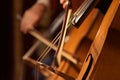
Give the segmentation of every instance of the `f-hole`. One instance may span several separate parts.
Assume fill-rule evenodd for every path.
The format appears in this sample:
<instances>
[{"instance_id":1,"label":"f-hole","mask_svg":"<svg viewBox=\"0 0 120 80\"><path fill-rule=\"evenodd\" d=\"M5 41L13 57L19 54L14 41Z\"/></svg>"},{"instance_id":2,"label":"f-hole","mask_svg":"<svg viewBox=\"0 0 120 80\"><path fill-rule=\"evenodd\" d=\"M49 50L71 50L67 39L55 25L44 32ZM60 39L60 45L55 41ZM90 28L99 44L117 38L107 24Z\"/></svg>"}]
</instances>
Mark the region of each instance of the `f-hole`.
<instances>
[{"instance_id":1,"label":"f-hole","mask_svg":"<svg viewBox=\"0 0 120 80\"><path fill-rule=\"evenodd\" d=\"M89 54L85 61L87 64L88 62L88 68L87 66L86 72L85 72L83 77L82 80L86 80L86 78L89 72L92 65L93 57L92 59L92 54Z\"/></svg>"}]
</instances>

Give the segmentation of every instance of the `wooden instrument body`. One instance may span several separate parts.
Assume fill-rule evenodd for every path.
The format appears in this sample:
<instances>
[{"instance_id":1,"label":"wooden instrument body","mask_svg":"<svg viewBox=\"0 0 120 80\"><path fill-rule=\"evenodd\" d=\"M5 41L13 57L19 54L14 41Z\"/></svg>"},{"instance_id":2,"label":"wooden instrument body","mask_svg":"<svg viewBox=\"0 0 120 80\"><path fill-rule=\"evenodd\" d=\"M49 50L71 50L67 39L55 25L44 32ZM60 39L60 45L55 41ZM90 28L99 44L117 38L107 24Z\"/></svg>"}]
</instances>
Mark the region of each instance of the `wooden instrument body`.
<instances>
[{"instance_id":1,"label":"wooden instrument body","mask_svg":"<svg viewBox=\"0 0 120 80\"><path fill-rule=\"evenodd\" d=\"M72 29L70 33L69 34L69 38L68 43L67 41L64 45L64 51L71 55L71 56L75 57L81 61L83 64L83 60L84 61L88 51L93 40L95 36L100 25L100 23L103 17L103 14L98 11L100 10L96 9L93 9L93 11L88 16L78 29L74 27ZM69 75L75 78L77 78L79 74L81 68L81 64L74 64L69 61L70 60L65 60L63 59L60 66L59 65L58 71L60 71ZM57 75L54 75L52 76L47 80L55 79L53 80L60 80L64 79L62 78L61 77ZM92 16L92 20L91 18Z\"/></svg>"},{"instance_id":2,"label":"wooden instrument body","mask_svg":"<svg viewBox=\"0 0 120 80\"><path fill-rule=\"evenodd\" d=\"M84 75L84 67L86 67L86 65L83 65L85 64L85 60L89 54L92 54L93 61L92 66L89 73L88 72L88 76L86 78L87 80L94 78L92 77L95 71L91 70L95 67L95 65L97 62L97 60L101 52L103 46L105 42L108 31L108 29L109 29L113 19L117 11L119 5L118 1L113 0L109 8L109 9L105 15L100 12L99 10L93 9L94 17L91 11L91 15L89 14L88 16L82 24L78 29L73 28L69 35L71 36L69 37L71 37L67 43L65 43L64 48L64 50L72 55L74 55L76 53L80 54L76 56L80 57L78 58L82 60L83 60L84 63L83 64L82 69L80 65L79 68L79 69L74 66L76 65L72 66L74 65L72 64L68 61L64 62L63 60L64 65L61 65L58 69L58 70L70 75L79 80L85 80L82 78ZM51 77L52 79L56 80L60 80L64 79L56 75L55 75ZM95 56L96 52L97 51L93 51L93 54L91 53L94 48L95 44L96 45L96 49L99 49L97 50L98 56ZM86 42L85 42L86 37L88 41ZM98 41L98 44L100 45L97 45L96 41ZM84 26L85 29L84 30L82 26ZM99 35L102 33L103 33L103 35ZM105 38L102 40L100 39ZM93 22L92 20L90 19L93 19ZM100 36L102 37L97 37ZM83 55L85 56L80 56ZM82 41L83 39L84 41ZM91 44L92 42L92 46ZM90 21L91 20L91 23ZM109 22L106 22L107 21ZM106 36L103 36L104 35ZM86 45L88 46L85 46Z\"/></svg>"},{"instance_id":3,"label":"wooden instrument body","mask_svg":"<svg viewBox=\"0 0 120 80\"><path fill-rule=\"evenodd\" d=\"M91 54L92 54L93 61L92 68L88 74L89 75L85 78L88 79L92 79L94 74L93 68L94 68L98 58L100 54L105 41L107 36L108 30L111 24L117 10L119 5L119 0L113 0L112 3L111 7L110 7L108 12L105 14L101 13L98 8L93 8L92 10L86 18L79 27L79 28L72 27L68 35L69 35L69 39L64 45L64 51L72 56L77 56L77 59L80 59L83 64L82 63L82 67L80 64L74 64L72 63L68 60L64 59L62 60L60 65L57 69L57 70L69 75L79 80L83 80L82 78L84 75L84 69L83 69L85 65L85 61L88 55ZM55 74L54 74L47 78L47 80L63 80L63 78ZM95 38L99 37L98 38L100 41L102 37L102 35L99 34L102 32L103 32L103 36L105 34L103 37L104 38L100 45L96 44L96 42L99 43L99 41ZM94 47L98 49L97 51L98 55L96 58L94 54L96 53L93 47L95 46L93 45L97 45ZM72 12L76 11L77 7L75 6L74 8L75 3L74 2L76 1L73 1L74 6L73 4L74 11ZM76 5L78 5L82 3L82 0L80 1L78 0ZM30 61L34 64L36 63L34 61ZM108 28L104 28L105 24L107 27ZM32 60L33 59L29 59L28 61ZM95 53L92 53L92 49L93 51ZM91 76L92 74L92 78L90 78ZM106 21L107 19L107 23ZM94 60L95 58L95 62ZM116 7L113 7L114 6Z\"/></svg>"},{"instance_id":4,"label":"wooden instrument body","mask_svg":"<svg viewBox=\"0 0 120 80\"><path fill-rule=\"evenodd\" d=\"M64 44L64 48L63 50L72 56L77 56L77 58L83 62L85 59L85 57L90 47L92 40L93 42L94 36L95 36L100 25L100 23L103 17L103 14L98 10L100 9L94 8L83 22L80 26L79 28L76 28L72 26L72 27L68 35L69 36L69 40ZM77 78L78 75L80 71L81 65L79 64L74 64L72 63L67 60L65 60L63 59L60 66L59 65L58 71L60 71L69 75L75 78ZM54 75L48 78L48 80L52 80L50 79L56 80L60 80L64 78L62 78L57 75ZM79 1L77 2L80 2L76 5L83 3ZM76 4L74 3L73 3L74 5ZM73 7L74 9L74 6ZM76 10L76 7L75 8Z\"/></svg>"}]
</instances>

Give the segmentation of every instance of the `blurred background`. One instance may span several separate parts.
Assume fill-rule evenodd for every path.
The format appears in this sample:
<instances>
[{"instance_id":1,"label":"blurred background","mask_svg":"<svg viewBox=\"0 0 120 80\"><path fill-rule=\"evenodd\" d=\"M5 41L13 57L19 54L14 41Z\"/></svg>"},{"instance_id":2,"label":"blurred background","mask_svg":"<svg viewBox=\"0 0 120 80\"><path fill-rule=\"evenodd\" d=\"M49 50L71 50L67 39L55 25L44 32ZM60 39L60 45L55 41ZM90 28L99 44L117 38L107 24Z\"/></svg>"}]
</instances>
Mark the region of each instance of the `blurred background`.
<instances>
[{"instance_id":1,"label":"blurred background","mask_svg":"<svg viewBox=\"0 0 120 80\"><path fill-rule=\"evenodd\" d=\"M0 18L1 27L0 31L1 35L1 48L0 63L1 63L0 70L0 80L25 80L23 79L22 79L24 75L23 68L24 70L24 67L22 63L22 57L24 55L20 53L24 53L25 49L24 44L23 46L24 41L23 37L24 37L22 33L19 30L20 24L20 20L17 19L17 15L21 15L21 17L24 11L25 10L31 6L36 0L2 0L0 4L1 15L0 15L1 17Z\"/></svg>"},{"instance_id":2,"label":"blurred background","mask_svg":"<svg viewBox=\"0 0 120 80\"><path fill-rule=\"evenodd\" d=\"M24 11L32 6L36 1L37 0L2 0L1 4L0 5L1 15L0 20L1 18L1 27L0 31L1 35L1 47L0 64L1 62L0 71L0 80L33 80L33 76L31 79L30 75L32 75L31 71L28 69L30 68L26 66L28 65L25 65L22 59L22 58L24 54L30 47L33 43L33 37L32 37L28 34L26 34L26 35L21 32L19 28L20 28L20 19L23 15ZM55 13L60 13L58 12L62 10L59 10ZM27 75L26 73L29 73L29 70L30 72L31 73ZM62 8L61 5L60 8ZM26 68L27 67L27 70ZM27 77L28 76L30 77Z\"/></svg>"}]
</instances>

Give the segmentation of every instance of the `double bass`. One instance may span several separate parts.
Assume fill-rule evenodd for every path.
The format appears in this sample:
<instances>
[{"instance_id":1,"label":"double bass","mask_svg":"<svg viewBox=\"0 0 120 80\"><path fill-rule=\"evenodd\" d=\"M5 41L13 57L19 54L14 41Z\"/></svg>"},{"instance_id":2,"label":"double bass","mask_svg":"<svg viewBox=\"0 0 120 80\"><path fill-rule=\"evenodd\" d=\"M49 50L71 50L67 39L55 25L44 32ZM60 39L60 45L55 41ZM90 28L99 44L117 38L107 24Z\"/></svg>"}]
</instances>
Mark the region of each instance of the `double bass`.
<instances>
[{"instance_id":1,"label":"double bass","mask_svg":"<svg viewBox=\"0 0 120 80\"><path fill-rule=\"evenodd\" d=\"M56 70L56 67L55 69L44 64L38 62L39 66L42 66L42 68L50 70L50 72L56 73L51 75L46 79L58 80L64 79L71 80L76 80L74 79L81 80L86 80L90 79L91 75L92 72L98 58L100 54L102 48L105 41L108 30L111 22L112 22L113 18L114 17L119 5L118 0L113 0L108 10L105 14L101 13L99 9L97 8L96 7L97 3L99 3L99 0L93 0L93 3L91 1L91 5L87 7L89 8L90 7L93 9L87 11L87 8L86 10L87 12L81 19L79 11L81 10L81 6L78 9L78 15L75 6L75 10L73 10L73 13L77 14L77 15L72 16L72 20L70 17L70 22L72 22L72 25L76 26L79 28L76 28L72 27L69 32L69 40L65 43L63 47L63 51L60 53L65 53L63 54L62 54L64 58L60 61L59 65ZM39 34L35 31L31 31L30 34L36 37L36 38L41 40L42 39L35 35ZM28 56L26 57L24 57L24 59L30 61L34 64L38 64L36 62L28 58ZM83 5L82 3L88 2L91 0L83 0L83 2L78 1L80 5ZM42 41L46 43L46 44L49 43L48 41L44 40ZM53 44L53 49L57 49L56 48ZM94 7L90 6L94 4L95 1L95 3ZM104 26L108 26L104 28ZM85 4L88 5L88 3ZM104 21L108 20L107 21L107 22ZM99 39L103 38L102 39L102 40ZM98 55L95 54L97 53ZM74 6L73 7L74 9ZM69 24L69 21L68 22ZM79 27L78 26L79 24ZM67 55L68 54L70 55ZM55 75L56 74L58 75Z\"/></svg>"}]
</instances>

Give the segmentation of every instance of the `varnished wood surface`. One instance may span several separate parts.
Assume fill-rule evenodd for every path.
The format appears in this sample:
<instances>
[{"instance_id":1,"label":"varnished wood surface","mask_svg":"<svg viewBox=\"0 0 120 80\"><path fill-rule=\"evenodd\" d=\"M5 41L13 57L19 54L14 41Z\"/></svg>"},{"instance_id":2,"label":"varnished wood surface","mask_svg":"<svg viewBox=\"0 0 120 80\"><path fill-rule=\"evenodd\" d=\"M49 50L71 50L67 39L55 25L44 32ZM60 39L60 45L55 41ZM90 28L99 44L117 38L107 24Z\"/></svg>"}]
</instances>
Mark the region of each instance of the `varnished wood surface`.
<instances>
[{"instance_id":1,"label":"varnished wood surface","mask_svg":"<svg viewBox=\"0 0 120 80\"><path fill-rule=\"evenodd\" d=\"M78 28L72 28L72 29L69 35L70 37L70 38L66 44L65 42L64 49L68 54L69 54L77 56L80 60L81 58L82 63L84 61L86 54L88 51L90 47L91 41L94 39L90 40L87 36L87 33L90 32L91 25L92 27L93 25L97 20L95 19L99 16L97 15L100 14L99 10L95 8L94 10L93 8L93 10L85 20L81 26L77 29ZM69 75L75 78L77 78L78 75L80 70L81 65L77 64L79 65L72 64L68 62L70 61L65 61L64 66L64 68L63 65L58 66L61 67L63 67L62 69L58 69L59 71L64 72L64 73ZM54 75L49 78L47 80L51 79L58 80L62 80L64 79L56 75ZM88 38L85 38L86 37Z\"/></svg>"},{"instance_id":2,"label":"varnished wood surface","mask_svg":"<svg viewBox=\"0 0 120 80\"><path fill-rule=\"evenodd\" d=\"M109 12L106 20L103 21L102 26L103 26L107 25L107 27L105 28L102 27L103 31L105 31L105 36L107 36L107 39L106 41L104 37L105 43L103 42L100 44L100 50L101 54L99 60L98 58L98 62L95 66L95 69L93 69L93 73L91 70L91 79L94 80L119 80L120 78L117 76L120 74L118 70L119 70L119 56L118 58L120 51L120 45L119 41L120 41L119 37L115 37L118 36L119 36L119 23L115 24L118 26L113 25L117 22L112 21L114 22L113 23L111 22L111 18L108 18L108 17L112 17L112 19L115 15L111 15L112 11L115 12L116 12L116 7L113 7L111 11L110 9ZM69 45L68 44L64 46L64 50L72 55L74 55L74 53L76 53L83 63L84 61L86 56L91 45L91 42L94 41L95 41L94 38L96 36L96 32L98 36L100 36L97 31L98 31L99 27L104 16L103 14L99 14L99 12L98 10L94 10L91 17L83 23L84 25L80 27L82 29L77 29L73 28L73 32L69 34L79 34L71 37L75 40L77 40L75 45L76 46L72 45L74 41L71 41ZM80 80L81 79L79 73L81 68L80 66L76 67L76 65L71 64L69 61L65 60L63 60L58 68L58 70L63 72L67 74L76 78L78 77L78 80ZM48 80L62 80L64 79L56 75L54 75L50 77L49 76ZM108 32L110 25L111 25L113 29L110 30L109 33ZM115 59L112 60L113 55ZM117 18L119 20L116 16L114 20ZM91 26L95 26L96 27L91 27ZM70 46L74 46L75 47L70 47ZM103 49L101 49L102 47L103 45ZM94 54L94 57L96 60L95 56ZM77 44L82 43L79 45ZM118 14L116 15L118 16L119 16ZM98 43L100 42L98 41L97 41ZM99 46L96 47L99 48ZM78 49L78 51L75 50ZM113 71L114 75L112 73ZM117 2L116 3L118 6ZM118 12L119 14L119 11L117 11ZM92 52L91 49L90 51ZM116 0L112 0L114 1ZM116 6L115 4L114 6ZM94 13L94 17L93 15ZM110 24L112 23L112 25ZM89 27L88 25L89 23ZM114 36L115 34L116 36ZM100 38L99 40L101 40ZM111 60L111 64L110 62ZM103 69L103 73L102 71ZM114 30L115 29L117 30ZM100 34L100 31L99 32ZM107 35L108 34L108 37ZM111 65L113 66L110 66ZM108 77L109 76L111 77Z\"/></svg>"},{"instance_id":3,"label":"varnished wood surface","mask_svg":"<svg viewBox=\"0 0 120 80\"><path fill-rule=\"evenodd\" d=\"M95 67L96 69L93 71L92 76L92 80L120 80L119 73L120 75L120 39L119 35L120 37L120 32L116 30L112 29L110 29L108 33L108 35L105 43L101 52L101 54Z\"/></svg>"},{"instance_id":4,"label":"varnished wood surface","mask_svg":"<svg viewBox=\"0 0 120 80\"><path fill-rule=\"evenodd\" d=\"M88 53L88 56L91 54L93 58L92 65L88 74L86 78L87 80L91 79L90 76L91 78L91 74L93 70L95 67L94 67L97 62L97 58L98 59L101 52L103 46L106 39L106 37L108 33L108 31L112 22L115 15L117 11L119 4L119 0L113 0L108 10L103 19L99 29L93 42ZM85 65L84 65L86 62L85 60L83 64L83 66L78 77L78 80L81 80L83 77L85 73L84 66L87 66Z\"/></svg>"}]
</instances>

